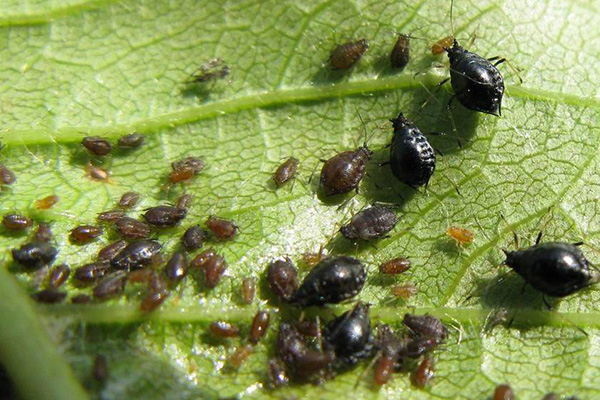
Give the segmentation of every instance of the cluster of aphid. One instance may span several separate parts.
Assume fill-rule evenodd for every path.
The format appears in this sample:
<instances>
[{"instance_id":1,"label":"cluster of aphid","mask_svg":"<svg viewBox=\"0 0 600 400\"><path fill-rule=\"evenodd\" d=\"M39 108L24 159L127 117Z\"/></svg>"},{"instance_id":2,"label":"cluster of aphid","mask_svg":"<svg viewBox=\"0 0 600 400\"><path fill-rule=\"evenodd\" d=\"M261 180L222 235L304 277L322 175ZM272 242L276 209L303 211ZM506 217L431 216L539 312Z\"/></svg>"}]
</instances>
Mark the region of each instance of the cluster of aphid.
<instances>
[{"instance_id":1,"label":"cluster of aphid","mask_svg":"<svg viewBox=\"0 0 600 400\"><path fill-rule=\"evenodd\" d=\"M493 397L491 400L515 400L516 398L514 392L510 386L505 384L501 384L503 385L498 385L495 389ZM545 395L541 400L560 400L560 396L556 393L550 392ZM579 400L575 395L570 397L563 399L565 400Z\"/></svg>"}]
</instances>

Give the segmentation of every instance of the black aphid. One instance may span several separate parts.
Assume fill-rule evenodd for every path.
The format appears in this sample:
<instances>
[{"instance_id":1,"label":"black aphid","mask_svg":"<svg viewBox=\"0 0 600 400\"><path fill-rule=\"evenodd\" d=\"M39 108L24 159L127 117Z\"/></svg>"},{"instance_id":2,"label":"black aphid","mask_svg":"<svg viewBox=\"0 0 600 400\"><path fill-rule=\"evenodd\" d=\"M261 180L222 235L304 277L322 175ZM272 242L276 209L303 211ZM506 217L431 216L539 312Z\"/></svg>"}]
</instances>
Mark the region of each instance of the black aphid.
<instances>
[{"instance_id":1,"label":"black aphid","mask_svg":"<svg viewBox=\"0 0 600 400\"><path fill-rule=\"evenodd\" d=\"M370 46L365 38L360 40L339 45L330 53L329 61L333 70L342 69L348 69L357 63Z\"/></svg>"},{"instance_id":2,"label":"black aphid","mask_svg":"<svg viewBox=\"0 0 600 400\"><path fill-rule=\"evenodd\" d=\"M379 238L390 232L395 226L398 221L398 219L392 210L387 207L376 205L365 209L355 215L347 225L341 227L340 231L345 238L352 240L360 239L367 240Z\"/></svg>"},{"instance_id":3,"label":"black aphid","mask_svg":"<svg viewBox=\"0 0 600 400\"><path fill-rule=\"evenodd\" d=\"M78 244L84 244L88 243L101 235L102 235L103 231L101 227L94 226L90 225L80 225L71 230L69 237L71 242Z\"/></svg>"},{"instance_id":4,"label":"black aphid","mask_svg":"<svg viewBox=\"0 0 600 400\"><path fill-rule=\"evenodd\" d=\"M409 61L410 51L410 35L400 34L392 50L390 57L391 64L392 68L397 69L403 69L407 65Z\"/></svg>"},{"instance_id":5,"label":"black aphid","mask_svg":"<svg viewBox=\"0 0 600 400\"><path fill-rule=\"evenodd\" d=\"M98 259L110 261L111 260L124 249L129 245L125 240L119 240L109 244L101 249L98 253Z\"/></svg>"},{"instance_id":6,"label":"black aphid","mask_svg":"<svg viewBox=\"0 0 600 400\"><path fill-rule=\"evenodd\" d=\"M373 153L365 145L353 151L347 151L339 153L325 162L322 168L320 178L320 184L325 195L328 196L339 194L347 193L353 190L358 190L358 186L365 174L366 164L370 159Z\"/></svg>"},{"instance_id":7,"label":"black aphid","mask_svg":"<svg viewBox=\"0 0 600 400\"><path fill-rule=\"evenodd\" d=\"M150 240L141 240L130 244L123 250L114 257L111 261L112 266L117 269L130 270L141 268L151 264L159 254L162 247L160 243Z\"/></svg>"},{"instance_id":8,"label":"black aphid","mask_svg":"<svg viewBox=\"0 0 600 400\"><path fill-rule=\"evenodd\" d=\"M390 166L395 177L401 182L414 187L427 185L434 172L436 163L436 157L433 149L427 139L415 125L404 117L400 112L397 118L390 120L393 124L394 132L390 149Z\"/></svg>"},{"instance_id":9,"label":"black aphid","mask_svg":"<svg viewBox=\"0 0 600 400\"><path fill-rule=\"evenodd\" d=\"M13 260L22 266L30 270L35 270L40 268L53 262L58 252L56 248L45 242L31 242L23 245L18 249L12 249Z\"/></svg>"},{"instance_id":10,"label":"black aphid","mask_svg":"<svg viewBox=\"0 0 600 400\"><path fill-rule=\"evenodd\" d=\"M175 207L169 206L157 206L148 209L143 215L143 216L147 223L155 227L164 228L173 227L186 216L187 210Z\"/></svg>"},{"instance_id":11,"label":"black aphid","mask_svg":"<svg viewBox=\"0 0 600 400\"><path fill-rule=\"evenodd\" d=\"M355 365L358 361L370 357L374 352L375 348L369 315L369 305L364 304L359 302L352 310L348 311L327 324L323 331L323 339L325 348L335 351L337 361L342 368Z\"/></svg>"},{"instance_id":12,"label":"black aphid","mask_svg":"<svg viewBox=\"0 0 600 400\"><path fill-rule=\"evenodd\" d=\"M270 321L270 315L267 311L258 310L253 320L250 331L249 336L249 340L251 344L256 345L261 338L266 334Z\"/></svg>"},{"instance_id":13,"label":"black aphid","mask_svg":"<svg viewBox=\"0 0 600 400\"><path fill-rule=\"evenodd\" d=\"M346 256L339 256L326 259L318 263L305 278L303 282L295 294L291 297L290 302L303 307L315 305L321 305L329 303L338 303L357 295L364 285L367 274L365 268L359 260Z\"/></svg>"},{"instance_id":14,"label":"black aphid","mask_svg":"<svg viewBox=\"0 0 600 400\"><path fill-rule=\"evenodd\" d=\"M97 137L85 137L82 141L82 145L91 153L98 156L104 156L109 154L112 148L111 143L107 140L103 138Z\"/></svg>"}]
</instances>

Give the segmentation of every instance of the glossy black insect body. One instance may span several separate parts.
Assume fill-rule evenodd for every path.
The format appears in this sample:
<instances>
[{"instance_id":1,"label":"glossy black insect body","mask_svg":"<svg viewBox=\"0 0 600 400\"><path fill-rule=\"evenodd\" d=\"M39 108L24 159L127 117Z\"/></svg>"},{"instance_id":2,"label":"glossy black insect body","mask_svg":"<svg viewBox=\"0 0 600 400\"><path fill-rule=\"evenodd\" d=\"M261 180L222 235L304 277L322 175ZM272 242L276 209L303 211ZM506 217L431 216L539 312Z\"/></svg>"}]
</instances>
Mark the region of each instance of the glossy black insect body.
<instances>
[{"instance_id":1,"label":"glossy black insect body","mask_svg":"<svg viewBox=\"0 0 600 400\"><path fill-rule=\"evenodd\" d=\"M117 269L130 270L141 268L152 263L154 259L160 252L162 247L160 243L150 240L141 240L130 244L123 250L114 257L111 261L112 266Z\"/></svg>"},{"instance_id":2,"label":"glossy black insect body","mask_svg":"<svg viewBox=\"0 0 600 400\"><path fill-rule=\"evenodd\" d=\"M98 253L98 259L103 260L109 261L111 260L124 249L129 245L125 240L118 240L102 248Z\"/></svg>"},{"instance_id":3,"label":"glossy black insect body","mask_svg":"<svg viewBox=\"0 0 600 400\"><path fill-rule=\"evenodd\" d=\"M397 69L403 69L407 65L409 61L410 51L410 35L400 34L393 48L390 56L391 64L392 68Z\"/></svg>"},{"instance_id":4,"label":"glossy black insect body","mask_svg":"<svg viewBox=\"0 0 600 400\"><path fill-rule=\"evenodd\" d=\"M576 292L600 280L600 273L589 268L589 264L581 250L574 245L560 242L546 242L548 243L537 244L525 250L505 251L506 259L505 264L522 276L525 281L536 289L547 295L557 297L564 297Z\"/></svg>"},{"instance_id":5,"label":"glossy black insect body","mask_svg":"<svg viewBox=\"0 0 600 400\"><path fill-rule=\"evenodd\" d=\"M18 249L12 249L13 260L22 266L30 270L35 270L40 268L53 262L58 252L56 248L45 242L31 242L23 245Z\"/></svg>"},{"instance_id":6,"label":"glossy black insect body","mask_svg":"<svg viewBox=\"0 0 600 400\"><path fill-rule=\"evenodd\" d=\"M340 256L325 259L315 266L306 277L299 288L289 301L303 307L315 305L321 305L329 303L338 303L357 295L364 285L367 274L365 268L359 260L346 256Z\"/></svg>"},{"instance_id":7,"label":"glossy black insect body","mask_svg":"<svg viewBox=\"0 0 600 400\"><path fill-rule=\"evenodd\" d=\"M184 254L180 252L175 252L171 258L167 263L165 269L165 273L168 281L171 285L175 285L181 281L187 274L188 270L188 263L186 258Z\"/></svg>"},{"instance_id":8,"label":"glossy black insect body","mask_svg":"<svg viewBox=\"0 0 600 400\"><path fill-rule=\"evenodd\" d=\"M349 69L357 63L370 46L365 38L360 40L339 45L331 52L329 59L332 69L336 70L341 69Z\"/></svg>"},{"instance_id":9,"label":"glossy black insect body","mask_svg":"<svg viewBox=\"0 0 600 400\"><path fill-rule=\"evenodd\" d=\"M401 112L396 119L390 120L393 124L394 132L390 150L390 166L395 177L401 182L414 187L427 185L434 172L436 164L436 157L433 149L427 139L415 125L404 117Z\"/></svg>"},{"instance_id":10,"label":"glossy black insect body","mask_svg":"<svg viewBox=\"0 0 600 400\"><path fill-rule=\"evenodd\" d=\"M359 360L367 358L371 356L375 349L371 326L371 322L369 316L369 306L359 302L353 309L343 314L332 321L327 325L323 331L323 338L325 347L333 350L341 367L348 367L356 364Z\"/></svg>"},{"instance_id":11,"label":"glossy black insect body","mask_svg":"<svg viewBox=\"0 0 600 400\"><path fill-rule=\"evenodd\" d=\"M86 264L76 269L74 273L74 279L78 281L81 284L87 284L94 283L107 274L110 269L110 264L106 261L98 261L100 262L90 263Z\"/></svg>"},{"instance_id":12,"label":"glossy black insect body","mask_svg":"<svg viewBox=\"0 0 600 400\"><path fill-rule=\"evenodd\" d=\"M289 258L284 259L286 260L276 260L269 265L267 272L267 280L273 292L281 299L288 302L292 297L298 288L297 270Z\"/></svg>"},{"instance_id":13,"label":"glossy black insect body","mask_svg":"<svg viewBox=\"0 0 600 400\"><path fill-rule=\"evenodd\" d=\"M393 229L398 221L397 217L389 208L381 206L375 205L361 211L352 218L349 224L342 227L340 231L345 238L353 240L358 239L367 240L379 238L388 233Z\"/></svg>"},{"instance_id":14,"label":"glossy black insect body","mask_svg":"<svg viewBox=\"0 0 600 400\"><path fill-rule=\"evenodd\" d=\"M143 215L143 216L147 223L155 227L166 228L173 227L186 216L187 210L175 207L169 206L158 206L148 209Z\"/></svg>"},{"instance_id":15,"label":"glossy black insect body","mask_svg":"<svg viewBox=\"0 0 600 400\"><path fill-rule=\"evenodd\" d=\"M450 63L450 78L452 87L457 98L463 106L471 110L501 116L501 104L504 91L504 83L503 78L498 69L488 60L474 53L468 51L461 47L455 39L453 46L445 49L448 55Z\"/></svg>"},{"instance_id":16,"label":"glossy black insect body","mask_svg":"<svg viewBox=\"0 0 600 400\"><path fill-rule=\"evenodd\" d=\"M326 196L347 193L353 190L357 190L358 186L365 174L366 164L370 159L373 153L365 145L353 151L347 151L339 153L325 162L321 170L320 183L323 191Z\"/></svg>"}]
</instances>

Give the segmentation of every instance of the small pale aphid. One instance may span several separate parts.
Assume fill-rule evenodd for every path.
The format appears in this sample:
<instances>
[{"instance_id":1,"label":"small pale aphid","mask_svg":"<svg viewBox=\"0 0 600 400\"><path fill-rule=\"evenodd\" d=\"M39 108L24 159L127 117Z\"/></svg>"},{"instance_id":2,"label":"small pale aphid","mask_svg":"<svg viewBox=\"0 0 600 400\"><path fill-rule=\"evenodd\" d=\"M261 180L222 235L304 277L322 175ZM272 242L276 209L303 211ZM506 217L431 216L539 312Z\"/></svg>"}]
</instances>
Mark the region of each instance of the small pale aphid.
<instances>
[{"instance_id":1,"label":"small pale aphid","mask_svg":"<svg viewBox=\"0 0 600 400\"><path fill-rule=\"evenodd\" d=\"M447 229L446 234L450 237L459 245L467 245L473 242L475 238L475 234L467 229L456 226L451 226Z\"/></svg>"}]
</instances>

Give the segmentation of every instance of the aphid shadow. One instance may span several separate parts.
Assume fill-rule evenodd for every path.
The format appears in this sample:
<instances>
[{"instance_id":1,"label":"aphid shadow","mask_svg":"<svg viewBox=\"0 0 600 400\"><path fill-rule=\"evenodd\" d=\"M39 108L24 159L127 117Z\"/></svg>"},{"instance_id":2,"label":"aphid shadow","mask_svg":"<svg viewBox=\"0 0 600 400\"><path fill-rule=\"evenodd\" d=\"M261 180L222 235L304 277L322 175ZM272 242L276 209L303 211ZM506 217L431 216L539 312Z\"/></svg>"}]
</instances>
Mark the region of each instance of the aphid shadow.
<instances>
[{"instance_id":1,"label":"aphid shadow","mask_svg":"<svg viewBox=\"0 0 600 400\"><path fill-rule=\"evenodd\" d=\"M327 85L340 82L348 76L355 67L353 67L347 70L335 70L327 63L322 66L312 77L311 81L314 86L318 86Z\"/></svg>"},{"instance_id":2,"label":"aphid shadow","mask_svg":"<svg viewBox=\"0 0 600 400\"><path fill-rule=\"evenodd\" d=\"M203 101L207 101L210 97L214 90L216 83L208 83L184 83L182 88L179 92L183 97L188 98L192 98L197 99Z\"/></svg>"},{"instance_id":3,"label":"aphid shadow","mask_svg":"<svg viewBox=\"0 0 600 400\"><path fill-rule=\"evenodd\" d=\"M448 237L447 237L436 240L434 243L433 247L435 251L442 252L451 255L459 256L466 251L466 246L459 246L455 241Z\"/></svg>"}]
</instances>

